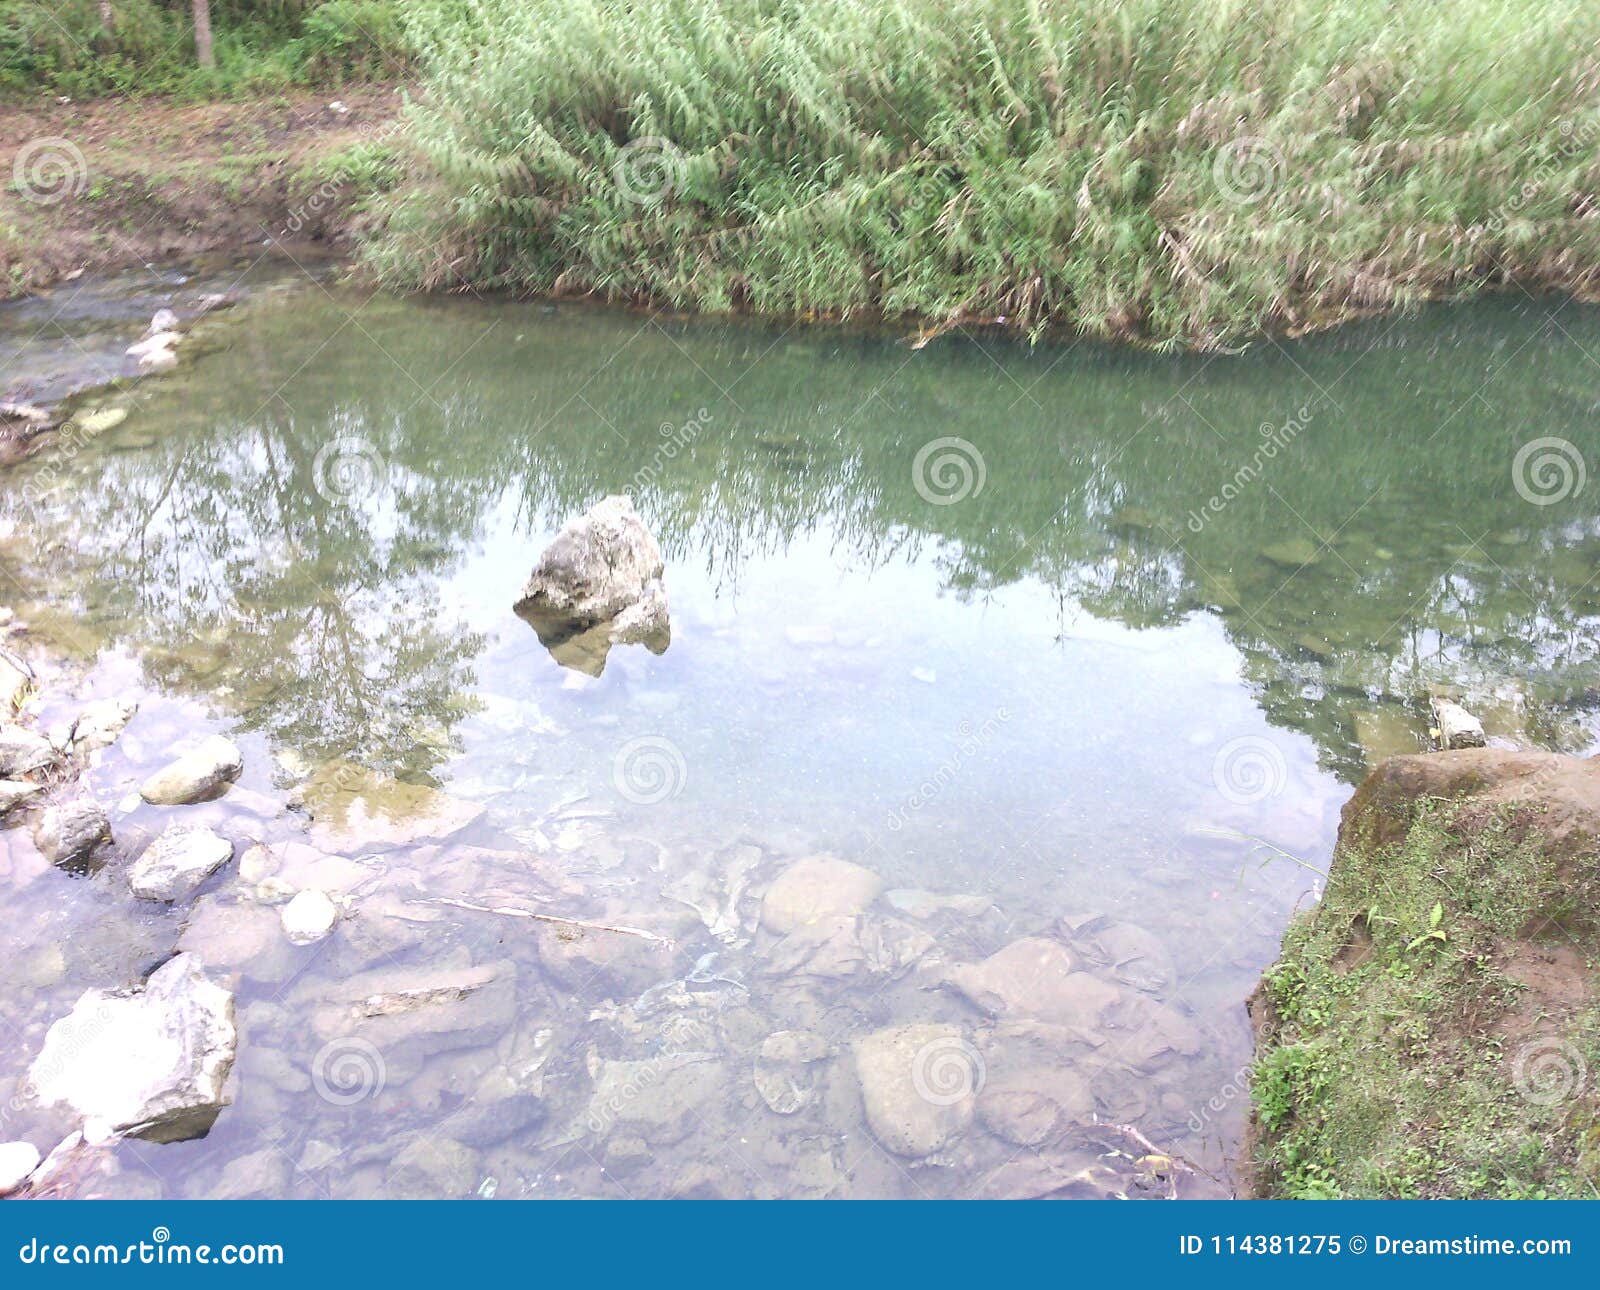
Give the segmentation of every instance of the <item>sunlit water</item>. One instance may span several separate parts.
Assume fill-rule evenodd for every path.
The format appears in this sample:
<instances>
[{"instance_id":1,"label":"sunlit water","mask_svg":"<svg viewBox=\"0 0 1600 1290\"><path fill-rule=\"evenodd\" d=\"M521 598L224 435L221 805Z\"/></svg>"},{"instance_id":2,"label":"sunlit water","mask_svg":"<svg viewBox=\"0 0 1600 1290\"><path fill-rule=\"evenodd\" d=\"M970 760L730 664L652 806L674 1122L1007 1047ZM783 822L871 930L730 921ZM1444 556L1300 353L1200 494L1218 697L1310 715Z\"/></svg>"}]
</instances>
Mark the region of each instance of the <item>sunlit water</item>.
<instances>
[{"instance_id":1,"label":"sunlit water","mask_svg":"<svg viewBox=\"0 0 1600 1290\"><path fill-rule=\"evenodd\" d=\"M47 869L19 827L0 834L9 885L0 953L9 1082L84 988L133 983L182 941L238 992L241 1042L231 1105L202 1141L120 1146L106 1194L807 1196L1166 1195L1139 1139L1192 1163L1178 1194L1227 1194L1246 1117L1247 996L1329 861L1339 809L1372 756L1422 747L1430 687L1459 692L1503 742L1583 752L1597 745L1600 491L1572 471L1598 464L1600 314L1574 305L1504 299L1221 358L946 337L916 351L890 336L675 320L583 307L468 300L404 301L258 273L239 308L204 320L185 368L89 400L130 410L113 431L65 435L0 481L6 596L40 636L85 661L80 694L139 697L141 713L90 775L128 857L170 817L207 819L240 842L304 839L308 820L289 795L327 765L363 767L485 808L449 840L343 839L336 849L369 860L332 938L300 949L283 940L273 907L230 867L186 906L156 912L129 899L117 863L86 879ZM510 608L530 567L562 522L617 491L632 495L665 551L673 642L663 655L619 645L597 678L560 666ZM943 979L1024 936L1052 937L1150 1016L1157 1040L1081 1034L1045 1064L1084 1075L1090 1100L1034 1142L984 1100L1018 1088L1016 1038ZM763 887L795 860L821 852L856 862L897 888L985 898L920 918L880 896L860 928L921 932L913 962L810 977L758 922ZM320 1012L360 973L490 964L515 1003L421 1056L389 1053L378 1082L332 1071ZM147 277L60 291L4 317L0 382L51 394L112 372L155 306L188 298L198 284ZM921 1160L887 1151L864 1120L853 1043L912 1020L954 1023L979 1114ZM141 777L210 729L230 730L248 758L241 784L217 803L163 811L129 799ZM803 1029L824 1052L778 1100L764 1040ZM439 897L648 930L674 946L431 902ZM475 1120L466 1113L511 1079L526 1096ZM74 697L54 694L42 719L71 713Z\"/></svg>"}]
</instances>

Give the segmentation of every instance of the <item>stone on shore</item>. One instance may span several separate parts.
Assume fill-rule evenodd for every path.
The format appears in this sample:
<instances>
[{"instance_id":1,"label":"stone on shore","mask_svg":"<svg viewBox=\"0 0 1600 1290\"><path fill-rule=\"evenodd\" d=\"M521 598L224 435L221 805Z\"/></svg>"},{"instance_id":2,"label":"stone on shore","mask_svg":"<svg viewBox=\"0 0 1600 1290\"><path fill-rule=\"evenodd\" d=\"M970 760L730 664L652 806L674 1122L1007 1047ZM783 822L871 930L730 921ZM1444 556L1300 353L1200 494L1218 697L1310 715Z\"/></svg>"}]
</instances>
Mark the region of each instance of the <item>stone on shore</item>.
<instances>
[{"instance_id":1,"label":"stone on shore","mask_svg":"<svg viewBox=\"0 0 1600 1290\"><path fill-rule=\"evenodd\" d=\"M881 1030L857 1040L853 1048L867 1122L877 1139L892 1153L919 1159L934 1153L967 1128L973 1119L976 1095L984 1080L981 1060L956 1025L920 1023Z\"/></svg>"},{"instance_id":2,"label":"stone on shore","mask_svg":"<svg viewBox=\"0 0 1600 1290\"><path fill-rule=\"evenodd\" d=\"M170 902L186 899L232 858L233 844L207 827L173 822L152 842L129 869L130 890L140 899Z\"/></svg>"},{"instance_id":3,"label":"stone on shore","mask_svg":"<svg viewBox=\"0 0 1600 1290\"><path fill-rule=\"evenodd\" d=\"M106 813L97 802L85 795L54 803L46 808L35 830L34 840L41 853L54 865L71 867L91 863L99 849L111 840L111 829Z\"/></svg>"},{"instance_id":4,"label":"stone on shore","mask_svg":"<svg viewBox=\"0 0 1600 1290\"><path fill-rule=\"evenodd\" d=\"M141 370L154 372L168 370L177 365L176 347L182 339L182 334L174 330L163 330L150 334L127 348L126 356L135 359Z\"/></svg>"},{"instance_id":5,"label":"stone on shore","mask_svg":"<svg viewBox=\"0 0 1600 1290\"><path fill-rule=\"evenodd\" d=\"M140 991L117 993L91 989L82 995L70 1014L52 1024L28 1075L28 1088L44 1106L64 1105L87 1124L160 1142L177 1141L205 1135L228 1100L223 1089L236 1056L233 994L208 980L195 956L179 953L150 976Z\"/></svg>"},{"instance_id":6,"label":"stone on shore","mask_svg":"<svg viewBox=\"0 0 1600 1290\"><path fill-rule=\"evenodd\" d=\"M43 788L39 785L24 781L0 780L0 817L6 816L9 812L29 799L37 795Z\"/></svg>"},{"instance_id":7,"label":"stone on shore","mask_svg":"<svg viewBox=\"0 0 1600 1290\"><path fill-rule=\"evenodd\" d=\"M32 673L22 661L0 653L0 715L8 714L26 695L33 682Z\"/></svg>"},{"instance_id":8,"label":"stone on shore","mask_svg":"<svg viewBox=\"0 0 1600 1290\"><path fill-rule=\"evenodd\" d=\"M49 766L57 757L57 751L47 738L23 727L13 725L0 727L0 776L11 778L35 772Z\"/></svg>"},{"instance_id":9,"label":"stone on shore","mask_svg":"<svg viewBox=\"0 0 1600 1290\"><path fill-rule=\"evenodd\" d=\"M50 729L50 739L59 749L86 752L106 747L114 743L138 709L137 703L114 699L104 699L89 703L71 720L58 723Z\"/></svg>"},{"instance_id":10,"label":"stone on shore","mask_svg":"<svg viewBox=\"0 0 1600 1290\"><path fill-rule=\"evenodd\" d=\"M801 859L783 871L770 885L763 900L761 922L769 930L782 936L806 924L832 917L859 914L869 906L882 888L882 880L870 870L832 856L820 855Z\"/></svg>"},{"instance_id":11,"label":"stone on shore","mask_svg":"<svg viewBox=\"0 0 1600 1290\"><path fill-rule=\"evenodd\" d=\"M204 800L218 793L239 776L243 766L242 755L236 746L223 737L214 735L145 780L139 792L145 801L154 805L182 805Z\"/></svg>"}]
</instances>

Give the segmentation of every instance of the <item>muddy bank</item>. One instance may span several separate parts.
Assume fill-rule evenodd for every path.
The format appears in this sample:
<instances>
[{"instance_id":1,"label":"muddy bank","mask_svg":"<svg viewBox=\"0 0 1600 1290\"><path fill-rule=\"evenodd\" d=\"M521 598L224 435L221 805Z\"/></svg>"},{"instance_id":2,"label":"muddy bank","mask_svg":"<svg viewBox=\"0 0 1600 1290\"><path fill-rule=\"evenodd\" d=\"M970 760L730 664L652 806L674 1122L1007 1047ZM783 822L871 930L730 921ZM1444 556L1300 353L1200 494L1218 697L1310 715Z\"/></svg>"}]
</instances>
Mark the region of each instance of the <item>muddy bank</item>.
<instances>
[{"instance_id":1,"label":"muddy bank","mask_svg":"<svg viewBox=\"0 0 1600 1290\"><path fill-rule=\"evenodd\" d=\"M0 300L23 295L63 279L214 253L259 254L273 244L342 248L357 229L362 204L382 181L369 150L381 147L397 122L402 92L391 86L364 86L334 93L288 95L271 99L186 104L147 100L9 106L0 117L0 172L17 179L0 191Z\"/></svg>"},{"instance_id":2,"label":"muddy bank","mask_svg":"<svg viewBox=\"0 0 1600 1290\"><path fill-rule=\"evenodd\" d=\"M1389 759L1368 778L1345 809L1326 896L1316 910L1290 926L1280 961L1267 973L1251 1005L1258 1045L1253 1075L1253 1193L1265 1197L1593 1197L1600 1169L1594 1138L1600 1111L1600 1018L1593 967L1600 950L1600 758L1473 749Z\"/></svg>"}]
</instances>

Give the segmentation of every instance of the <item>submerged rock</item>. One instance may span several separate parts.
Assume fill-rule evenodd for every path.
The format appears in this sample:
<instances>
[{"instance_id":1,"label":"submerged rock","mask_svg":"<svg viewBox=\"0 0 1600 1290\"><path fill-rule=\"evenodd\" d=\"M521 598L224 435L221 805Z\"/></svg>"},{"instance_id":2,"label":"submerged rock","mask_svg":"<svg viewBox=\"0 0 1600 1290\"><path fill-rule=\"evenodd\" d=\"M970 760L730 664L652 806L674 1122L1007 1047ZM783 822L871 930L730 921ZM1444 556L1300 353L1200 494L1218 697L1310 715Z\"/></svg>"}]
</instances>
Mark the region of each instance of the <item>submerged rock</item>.
<instances>
[{"instance_id":1,"label":"submerged rock","mask_svg":"<svg viewBox=\"0 0 1600 1290\"><path fill-rule=\"evenodd\" d=\"M893 1153L914 1158L929 1156L967 1128L973 1119L976 1095L985 1078L981 1060L956 1025L922 1023L880 1030L855 1042L854 1055L868 1125L881 1143Z\"/></svg>"},{"instance_id":2,"label":"submerged rock","mask_svg":"<svg viewBox=\"0 0 1600 1290\"><path fill-rule=\"evenodd\" d=\"M446 839L462 831L483 815L484 805L457 799L431 787L389 778L352 762L336 761L323 766L295 795L296 801L310 813L313 822L312 839L316 846L333 853L353 847L398 847L425 840Z\"/></svg>"},{"instance_id":3,"label":"submerged rock","mask_svg":"<svg viewBox=\"0 0 1600 1290\"><path fill-rule=\"evenodd\" d=\"M155 805L180 805L201 801L218 793L239 776L243 766L243 757L237 747L224 737L214 735L145 780L139 792L145 801Z\"/></svg>"},{"instance_id":4,"label":"submerged rock","mask_svg":"<svg viewBox=\"0 0 1600 1290\"><path fill-rule=\"evenodd\" d=\"M28 1076L28 1087L43 1106L65 1105L81 1118L119 1133L161 1141L176 1141L205 1135L228 1100L223 1089L237 1053L233 995L205 978L198 959L181 953L153 973L139 992L85 991L69 1015L53 1023Z\"/></svg>"},{"instance_id":5,"label":"submerged rock","mask_svg":"<svg viewBox=\"0 0 1600 1290\"><path fill-rule=\"evenodd\" d=\"M997 1017L1028 1017L1091 1031L1100 1027L1102 1015L1122 999L1121 991L1080 969L1067 949L1056 941L1038 937L1015 941L980 963L956 966L946 979L979 1008Z\"/></svg>"},{"instance_id":6,"label":"submerged rock","mask_svg":"<svg viewBox=\"0 0 1600 1290\"><path fill-rule=\"evenodd\" d=\"M478 1163L476 1153L461 1143L444 1137L428 1134L416 1138L401 1149L389 1164L386 1193L393 1199L458 1199L472 1195L478 1183Z\"/></svg>"},{"instance_id":7,"label":"submerged rock","mask_svg":"<svg viewBox=\"0 0 1600 1290\"><path fill-rule=\"evenodd\" d=\"M641 643L658 655L670 645L670 626L663 582L664 562L659 548L627 497L609 496L566 525L542 555L513 609L532 626L558 663L598 677L612 645Z\"/></svg>"},{"instance_id":8,"label":"submerged rock","mask_svg":"<svg viewBox=\"0 0 1600 1290\"><path fill-rule=\"evenodd\" d=\"M754 1068L753 1079L758 1092L769 1109L781 1115L792 1115L812 1103L816 1097L816 1076L811 1066L828 1058L831 1050L825 1039L811 1032L790 1030L773 1033L764 1041Z\"/></svg>"},{"instance_id":9,"label":"submerged rock","mask_svg":"<svg viewBox=\"0 0 1600 1290\"><path fill-rule=\"evenodd\" d=\"M882 880L868 869L828 855L818 855L797 861L777 877L769 887L763 900L761 922L768 930L781 935L791 932L805 924L832 917L859 914L869 906L882 888Z\"/></svg>"},{"instance_id":10,"label":"submerged rock","mask_svg":"<svg viewBox=\"0 0 1600 1290\"><path fill-rule=\"evenodd\" d=\"M114 699L91 702L72 720L59 723L51 728L50 738L57 747L78 752L87 752L106 747L114 743L138 709L138 703Z\"/></svg>"},{"instance_id":11,"label":"submerged rock","mask_svg":"<svg viewBox=\"0 0 1600 1290\"><path fill-rule=\"evenodd\" d=\"M1486 744L1485 732L1481 722L1466 709L1450 700L1434 697L1431 702L1434 731L1439 748L1446 750L1482 747Z\"/></svg>"},{"instance_id":12,"label":"submerged rock","mask_svg":"<svg viewBox=\"0 0 1600 1290\"><path fill-rule=\"evenodd\" d=\"M70 867L91 864L100 848L111 840L110 824L104 809L88 796L79 796L55 803L46 808L35 830L34 839L40 851L52 864Z\"/></svg>"},{"instance_id":13,"label":"submerged rock","mask_svg":"<svg viewBox=\"0 0 1600 1290\"><path fill-rule=\"evenodd\" d=\"M140 899L171 902L187 898L232 858L233 844L207 827L176 823L168 826L145 850L129 869L129 889Z\"/></svg>"},{"instance_id":14,"label":"submerged rock","mask_svg":"<svg viewBox=\"0 0 1600 1290\"><path fill-rule=\"evenodd\" d=\"M161 330L148 335L127 348L126 356L135 359L141 370L155 372L168 370L177 365L178 359L175 347L182 341L182 334L174 330Z\"/></svg>"},{"instance_id":15,"label":"submerged rock","mask_svg":"<svg viewBox=\"0 0 1600 1290\"><path fill-rule=\"evenodd\" d=\"M885 892L883 902L897 912L920 921L927 921L947 912L963 917L975 917L983 914L993 907L992 901L983 896L963 894L941 894L919 889L901 889Z\"/></svg>"}]
</instances>

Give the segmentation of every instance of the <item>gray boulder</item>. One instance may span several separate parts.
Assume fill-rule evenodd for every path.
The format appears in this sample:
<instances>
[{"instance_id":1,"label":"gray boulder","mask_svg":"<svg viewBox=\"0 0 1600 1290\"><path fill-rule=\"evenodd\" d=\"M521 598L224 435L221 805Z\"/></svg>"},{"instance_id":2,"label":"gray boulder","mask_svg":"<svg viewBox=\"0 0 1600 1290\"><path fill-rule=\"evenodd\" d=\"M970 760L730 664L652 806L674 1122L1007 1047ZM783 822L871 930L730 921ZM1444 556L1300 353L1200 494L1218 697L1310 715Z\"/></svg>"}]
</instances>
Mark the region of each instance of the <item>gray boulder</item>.
<instances>
[{"instance_id":1,"label":"gray boulder","mask_svg":"<svg viewBox=\"0 0 1600 1290\"><path fill-rule=\"evenodd\" d=\"M70 867L92 863L101 847L111 840L110 824L105 811L91 797L79 796L52 804L44 812L35 830L34 839L40 851L52 864Z\"/></svg>"},{"instance_id":2,"label":"gray boulder","mask_svg":"<svg viewBox=\"0 0 1600 1290\"><path fill-rule=\"evenodd\" d=\"M128 870L129 889L140 899L171 902L187 898L232 858L233 844L207 827L175 823L168 826L144 851Z\"/></svg>"},{"instance_id":3,"label":"gray boulder","mask_svg":"<svg viewBox=\"0 0 1600 1290\"><path fill-rule=\"evenodd\" d=\"M31 773L48 767L57 758L56 750L46 737L19 726L9 725L0 728L0 777L14 777Z\"/></svg>"},{"instance_id":4,"label":"gray boulder","mask_svg":"<svg viewBox=\"0 0 1600 1290\"><path fill-rule=\"evenodd\" d=\"M145 801L155 805L181 805L203 800L218 793L239 776L243 765L242 755L236 746L222 736L210 736L198 746L151 776L142 784L140 792Z\"/></svg>"}]
</instances>

